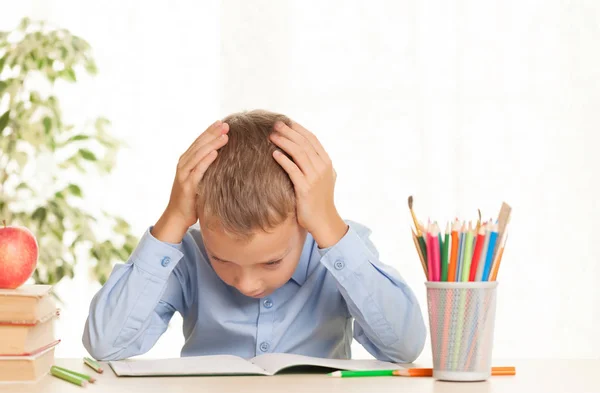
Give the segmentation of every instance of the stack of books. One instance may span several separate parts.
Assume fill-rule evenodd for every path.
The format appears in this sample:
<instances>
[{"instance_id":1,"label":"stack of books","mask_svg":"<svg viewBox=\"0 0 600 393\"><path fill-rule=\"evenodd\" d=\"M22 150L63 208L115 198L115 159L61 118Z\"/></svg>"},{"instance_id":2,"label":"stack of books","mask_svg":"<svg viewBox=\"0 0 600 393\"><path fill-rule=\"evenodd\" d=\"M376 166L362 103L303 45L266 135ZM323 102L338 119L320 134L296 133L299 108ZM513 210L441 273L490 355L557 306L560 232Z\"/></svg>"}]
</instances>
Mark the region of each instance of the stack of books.
<instances>
[{"instance_id":1,"label":"stack of books","mask_svg":"<svg viewBox=\"0 0 600 393\"><path fill-rule=\"evenodd\" d=\"M54 348L60 342L56 338L54 332L54 322L59 313L49 285L25 285L15 289L0 289L0 382L35 382L49 372L54 362Z\"/></svg>"}]
</instances>

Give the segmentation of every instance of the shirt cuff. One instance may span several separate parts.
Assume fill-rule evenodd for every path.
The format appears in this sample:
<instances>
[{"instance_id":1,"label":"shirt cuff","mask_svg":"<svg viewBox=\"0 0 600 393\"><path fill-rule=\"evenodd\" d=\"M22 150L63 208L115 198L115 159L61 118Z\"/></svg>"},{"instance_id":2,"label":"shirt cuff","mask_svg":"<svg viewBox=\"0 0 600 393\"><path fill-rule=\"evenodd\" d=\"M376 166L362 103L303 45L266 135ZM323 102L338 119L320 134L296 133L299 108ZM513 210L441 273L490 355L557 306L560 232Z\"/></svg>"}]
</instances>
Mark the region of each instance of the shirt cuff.
<instances>
[{"instance_id":1,"label":"shirt cuff","mask_svg":"<svg viewBox=\"0 0 600 393\"><path fill-rule=\"evenodd\" d=\"M321 256L321 261L325 266L335 277L344 278L349 275L370 263L372 256L366 247L362 239L350 224L348 231L340 241L333 246L328 248L318 250Z\"/></svg>"},{"instance_id":2,"label":"shirt cuff","mask_svg":"<svg viewBox=\"0 0 600 393\"><path fill-rule=\"evenodd\" d=\"M162 242L154 237L150 232L152 228L151 226L141 238L139 243L131 257L131 261L139 268L159 278L167 279L177 264L184 256L182 243L177 244Z\"/></svg>"}]
</instances>

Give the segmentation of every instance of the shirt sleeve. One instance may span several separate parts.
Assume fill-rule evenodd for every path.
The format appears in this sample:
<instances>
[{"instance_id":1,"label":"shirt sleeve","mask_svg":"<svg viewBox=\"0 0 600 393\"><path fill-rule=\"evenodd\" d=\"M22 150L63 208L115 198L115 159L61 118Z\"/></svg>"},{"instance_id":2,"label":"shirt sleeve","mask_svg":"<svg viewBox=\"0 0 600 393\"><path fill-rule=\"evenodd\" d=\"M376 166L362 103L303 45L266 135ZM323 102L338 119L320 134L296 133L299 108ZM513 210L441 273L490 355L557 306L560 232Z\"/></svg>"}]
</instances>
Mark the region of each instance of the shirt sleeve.
<instances>
[{"instance_id":1,"label":"shirt sleeve","mask_svg":"<svg viewBox=\"0 0 600 393\"><path fill-rule=\"evenodd\" d=\"M168 323L175 311L185 312L185 300L191 296L185 293L191 289L185 286L188 279L187 265L184 261L184 243L194 241L188 233L181 244L162 243L150 234L151 227L145 233L126 264L120 264L115 266L108 280L92 300L82 340L87 351L95 358L101 360L113 360L126 358L147 352L167 329Z\"/></svg>"},{"instance_id":2,"label":"shirt sleeve","mask_svg":"<svg viewBox=\"0 0 600 393\"><path fill-rule=\"evenodd\" d=\"M371 231L362 225L349 221L349 229L343 238L335 245L326 249L320 249L321 261L335 279L338 287L348 306L350 313L354 318L354 337L370 353L379 360L406 363L414 361L421 353L425 344L426 330L420 307L413 292L396 270L382 263L379 259L378 252L369 238Z\"/></svg>"}]
</instances>

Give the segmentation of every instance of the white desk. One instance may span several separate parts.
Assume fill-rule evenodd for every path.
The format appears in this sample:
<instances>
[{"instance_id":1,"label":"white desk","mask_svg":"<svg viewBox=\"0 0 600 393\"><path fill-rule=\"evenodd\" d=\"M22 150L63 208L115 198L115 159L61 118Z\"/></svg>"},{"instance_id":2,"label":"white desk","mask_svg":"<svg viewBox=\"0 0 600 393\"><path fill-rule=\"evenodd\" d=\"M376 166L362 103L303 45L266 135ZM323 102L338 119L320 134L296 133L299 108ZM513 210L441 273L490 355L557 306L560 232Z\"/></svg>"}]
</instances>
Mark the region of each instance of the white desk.
<instances>
[{"instance_id":1,"label":"white desk","mask_svg":"<svg viewBox=\"0 0 600 393\"><path fill-rule=\"evenodd\" d=\"M81 392L116 393L120 392L135 393L162 393L191 392L196 393L219 392L249 392L266 393L323 392L332 393L373 392L382 393L387 392L400 393L419 392L464 393L474 392L483 393L553 392L570 393L600 393L600 360L559 360L553 361L543 360L497 361L492 363L499 366L512 365L517 366L517 375L492 377L487 382L457 383L441 382L426 378L381 377L339 379L317 374L294 374L271 376L211 377L189 377L117 378L107 364L103 364L105 370L103 374L98 374L84 365L80 359L56 359L55 364L72 370L86 373L97 378L97 382L84 388L79 387L49 375L36 384L24 385L0 385L0 393L58 393Z\"/></svg>"}]
</instances>

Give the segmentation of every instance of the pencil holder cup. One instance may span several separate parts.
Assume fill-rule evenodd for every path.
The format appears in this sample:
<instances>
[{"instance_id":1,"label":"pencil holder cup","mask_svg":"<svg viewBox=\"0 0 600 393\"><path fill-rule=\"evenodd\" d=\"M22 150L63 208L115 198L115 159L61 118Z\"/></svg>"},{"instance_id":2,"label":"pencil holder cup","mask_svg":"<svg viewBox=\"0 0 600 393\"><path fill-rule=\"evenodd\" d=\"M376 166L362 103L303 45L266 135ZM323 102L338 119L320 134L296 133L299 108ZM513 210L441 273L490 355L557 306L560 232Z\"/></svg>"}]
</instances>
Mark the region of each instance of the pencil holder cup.
<instances>
[{"instance_id":1,"label":"pencil holder cup","mask_svg":"<svg viewBox=\"0 0 600 393\"><path fill-rule=\"evenodd\" d=\"M490 282L426 282L428 310L430 327L433 363L433 377L438 380L455 381L480 381L488 379L491 374L491 364L496 305L496 293L498 281Z\"/></svg>"}]
</instances>

